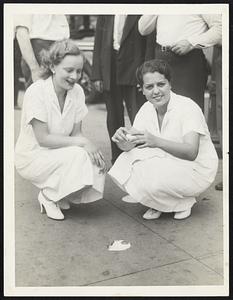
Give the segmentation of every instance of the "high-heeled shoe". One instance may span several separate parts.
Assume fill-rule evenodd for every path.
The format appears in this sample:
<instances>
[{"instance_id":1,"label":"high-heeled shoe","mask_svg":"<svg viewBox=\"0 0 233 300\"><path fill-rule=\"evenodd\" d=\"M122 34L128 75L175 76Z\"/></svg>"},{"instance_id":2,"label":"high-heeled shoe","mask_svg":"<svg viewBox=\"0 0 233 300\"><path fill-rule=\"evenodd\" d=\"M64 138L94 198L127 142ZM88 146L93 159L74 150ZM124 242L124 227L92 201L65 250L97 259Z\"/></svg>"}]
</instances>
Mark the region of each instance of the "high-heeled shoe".
<instances>
[{"instance_id":1,"label":"high-heeled shoe","mask_svg":"<svg viewBox=\"0 0 233 300\"><path fill-rule=\"evenodd\" d=\"M38 200L40 204L41 213L43 213L45 211L48 217L55 220L63 220L64 218L64 216L61 211L58 205L54 202L50 200L47 200L42 193L41 191L38 196Z\"/></svg>"}]
</instances>

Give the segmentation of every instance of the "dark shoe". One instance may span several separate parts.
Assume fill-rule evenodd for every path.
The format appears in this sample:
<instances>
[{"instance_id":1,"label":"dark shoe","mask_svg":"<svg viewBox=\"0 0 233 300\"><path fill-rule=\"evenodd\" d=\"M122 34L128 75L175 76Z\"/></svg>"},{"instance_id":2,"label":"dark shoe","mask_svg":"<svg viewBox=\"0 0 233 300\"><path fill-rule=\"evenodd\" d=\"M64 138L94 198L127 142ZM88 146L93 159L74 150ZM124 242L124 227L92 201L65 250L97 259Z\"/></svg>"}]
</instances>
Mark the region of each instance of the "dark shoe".
<instances>
[{"instance_id":1,"label":"dark shoe","mask_svg":"<svg viewBox=\"0 0 233 300\"><path fill-rule=\"evenodd\" d=\"M223 182L219 182L219 183L215 185L215 189L221 191L223 190Z\"/></svg>"}]
</instances>

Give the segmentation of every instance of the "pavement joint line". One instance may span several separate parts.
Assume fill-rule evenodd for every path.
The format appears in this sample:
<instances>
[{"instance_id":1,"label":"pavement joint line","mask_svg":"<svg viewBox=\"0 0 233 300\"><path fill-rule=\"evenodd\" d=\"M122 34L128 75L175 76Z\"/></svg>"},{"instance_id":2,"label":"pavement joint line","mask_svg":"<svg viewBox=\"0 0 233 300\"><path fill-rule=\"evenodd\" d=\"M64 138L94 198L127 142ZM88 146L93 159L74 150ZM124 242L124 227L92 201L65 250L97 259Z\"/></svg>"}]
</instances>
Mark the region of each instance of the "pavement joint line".
<instances>
[{"instance_id":1,"label":"pavement joint line","mask_svg":"<svg viewBox=\"0 0 233 300\"><path fill-rule=\"evenodd\" d=\"M81 286L87 286L92 284L101 283L99 282L104 282L119 278L131 275L140 273L145 271L152 270L164 267L165 266L166 266L178 263L188 261L193 259L191 258L185 258L187 259L183 259L176 261L160 265L148 268L137 271L132 272L125 274L117 276L103 280L101 280L93 282L83 285Z\"/></svg>"},{"instance_id":2,"label":"pavement joint line","mask_svg":"<svg viewBox=\"0 0 233 300\"><path fill-rule=\"evenodd\" d=\"M186 254L190 256L190 259L193 259L206 266L211 270L213 271L217 274L221 276L223 276L208 266L203 263L196 257L191 254L176 244L175 243L168 240L167 239L156 232L149 227L147 226L139 220L132 216L127 213L123 210L117 206L110 200L103 199L106 201L109 201L112 205L125 214L145 227L158 236L169 243L170 244L171 244L176 248L180 250Z\"/></svg>"},{"instance_id":3,"label":"pavement joint line","mask_svg":"<svg viewBox=\"0 0 233 300\"><path fill-rule=\"evenodd\" d=\"M218 272L207 264L197 258L196 259L197 261L212 271L213 271L217 274L221 276L223 279L224 277L224 275ZM215 256L217 255L213 255L209 257Z\"/></svg>"},{"instance_id":4,"label":"pavement joint line","mask_svg":"<svg viewBox=\"0 0 233 300\"><path fill-rule=\"evenodd\" d=\"M210 267L210 266L203 262L198 260L199 259L196 259L197 261L209 269L214 272L218 275L222 277L224 280L224 275L218 272L214 269Z\"/></svg>"},{"instance_id":5,"label":"pavement joint line","mask_svg":"<svg viewBox=\"0 0 233 300\"><path fill-rule=\"evenodd\" d=\"M158 236L162 239L166 241L170 244L171 244L177 248L181 250L190 256L190 257L195 259L195 257L193 256L185 250L183 249L179 246L175 244L159 234L149 227L136 218L127 213L123 210L117 206L110 200L108 200L104 199L104 200L109 202L115 207L122 212L133 219L134 220L142 225L150 231L157 235Z\"/></svg>"},{"instance_id":6,"label":"pavement joint line","mask_svg":"<svg viewBox=\"0 0 233 300\"><path fill-rule=\"evenodd\" d=\"M214 252L204 255L198 256L197 259L201 259L210 258L210 257L219 255L224 254L224 253L223 249L222 251L218 251Z\"/></svg>"}]
</instances>

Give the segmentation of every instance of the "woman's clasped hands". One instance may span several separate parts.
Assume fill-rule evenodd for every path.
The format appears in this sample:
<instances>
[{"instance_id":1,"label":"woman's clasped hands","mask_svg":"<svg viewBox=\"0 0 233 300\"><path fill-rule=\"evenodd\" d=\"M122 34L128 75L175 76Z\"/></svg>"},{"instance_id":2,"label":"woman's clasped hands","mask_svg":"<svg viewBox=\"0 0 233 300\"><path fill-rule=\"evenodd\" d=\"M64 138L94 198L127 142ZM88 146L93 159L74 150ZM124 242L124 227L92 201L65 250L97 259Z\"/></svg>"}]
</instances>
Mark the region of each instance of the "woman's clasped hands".
<instances>
[{"instance_id":1,"label":"woman's clasped hands","mask_svg":"<svg viewBox=\"0 0 233 300\"><path fill-rule=\"evenodd\" d=\"M112 136L112 140L122 146L129 148L137 147L138 148L152 147L157 147L157 137L147 131L140 131L132 127L130 128L132 129L128 129L124 127L120 127L115 133L113 137Z\"/></svg>"},{"instance_id":2,"label":"woman's clasped hands","mask_svg":"<svg viewBox=\"0 0 233 300\"><path fill-rule=\"evenodd\" d=\"M158 138L154 135L147 131L146 131L136 134L133 135L133 139L132 143L134 143L137 148L143 148L148 147L153 148L158 147Z\"/></svg>"}]
</instances>

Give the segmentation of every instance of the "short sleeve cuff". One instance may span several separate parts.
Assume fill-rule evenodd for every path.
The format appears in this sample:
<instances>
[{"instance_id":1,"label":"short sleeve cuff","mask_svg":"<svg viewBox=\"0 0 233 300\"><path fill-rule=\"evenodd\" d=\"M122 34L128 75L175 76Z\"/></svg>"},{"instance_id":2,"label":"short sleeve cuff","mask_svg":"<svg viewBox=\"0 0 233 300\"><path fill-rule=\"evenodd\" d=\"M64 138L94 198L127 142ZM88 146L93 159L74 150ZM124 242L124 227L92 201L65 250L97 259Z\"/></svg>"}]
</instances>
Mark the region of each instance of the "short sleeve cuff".
<instances>
[{"instance_id":1,"label":"short sleeve cuff","mask_svg":"<svg viewBox=\"0 0 233 300\"><path fill-rule=\"evenodd\" d=\"M191 126L184 129L182 133L183 133L183 137L184 136L189 133L191 132L195 132L200 134L202 135L206 135L206 130L201 126L197 127Z\"/></svg>"},{"instance_id":2,"label":"short sleeve cuff","mask_svg":"<svg viewBox=\"0 0 233 300\"><path fill-rule=\"evenodd\" d=\"M30 122L34 119L36 119L42 122L46 123L47 121L47 117L44 116L44 115L39 112L34 112L36 113L31 113L26 115L26 123L29 124L30 124Z\"/></svg>"}]
</instances>

